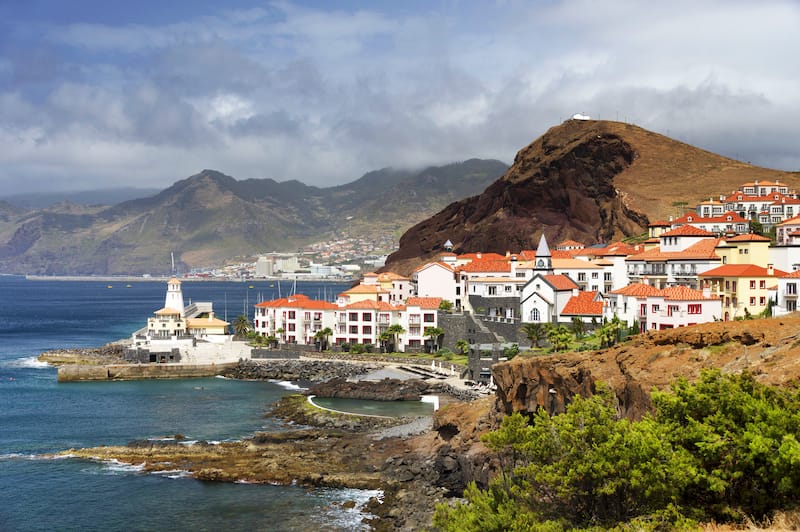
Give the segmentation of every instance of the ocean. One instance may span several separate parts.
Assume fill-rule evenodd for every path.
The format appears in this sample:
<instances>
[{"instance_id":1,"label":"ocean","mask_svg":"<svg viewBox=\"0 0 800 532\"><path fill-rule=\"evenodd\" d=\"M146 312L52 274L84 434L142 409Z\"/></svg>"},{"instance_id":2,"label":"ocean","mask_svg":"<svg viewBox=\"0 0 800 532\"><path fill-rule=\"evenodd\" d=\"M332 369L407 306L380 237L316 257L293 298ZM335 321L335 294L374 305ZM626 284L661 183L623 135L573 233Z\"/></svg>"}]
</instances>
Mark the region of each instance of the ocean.
<instances>
[{"instance_id":1,"label":"ocean","mask_svg":"<svg viewBox=\"0 0 800 532\"><path fill-rule=\"evenodd\" d=\"M288 392L286 383L248 382L222 378L57 384L56 370L35 360L42 351L59 348L93 347L123 338L144 325L148 316L163 306L166 282L113 283L94 281L29 281L21 277L0 276L0 531L78 530L82 531L181 530L303 530L365 530L360 510L343 508L341 502L354 501L359 505L378 493L370 490L308 489L303 487L201 482L187 477L183 470L148 475L135 466L67 458L45 458L46 454L82 447L123 444L133 440L168 438L178 434L190 440L222 441L242 439L257 431L281 430L280 424L264 415L270 405ZM278 296L275 280L251 283L186 282L182 285L185 301L213 301L216 314L231 321L246 310L252 318L252 304ZM347 287L337 283L297 282L296 291L316 298L338 293ZM291 286L284 282L281 287L284 295Z\"/></svg>"}]
</instances>

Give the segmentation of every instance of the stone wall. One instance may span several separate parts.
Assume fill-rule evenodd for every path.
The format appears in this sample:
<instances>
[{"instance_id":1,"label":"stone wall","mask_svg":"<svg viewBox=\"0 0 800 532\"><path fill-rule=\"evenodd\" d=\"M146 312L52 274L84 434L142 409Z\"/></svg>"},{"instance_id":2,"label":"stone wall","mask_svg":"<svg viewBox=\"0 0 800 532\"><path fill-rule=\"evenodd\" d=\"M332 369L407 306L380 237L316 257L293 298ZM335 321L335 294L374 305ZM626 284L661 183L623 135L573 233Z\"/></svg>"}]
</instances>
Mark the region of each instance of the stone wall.
<instances>
[{"instance_id":1,"label":"stone wall","mask_svg":"<svg viewBox=\"0 0 800 532\"><path fill-rule=\"evenodd\" d=\"M58 382L118 380L170 379L208 377L222 374L237 365L233 364L187 365L175 364L120 364L100 366L88 366L82 365L64 366L58 367Z\"/></svg>"},{"instance_id":2,"label":"stone wall","mask_svg":"<svg viewBox=\"0 0 800 532\"><path fill-rule=\"evenodd\" d=\"M253 348L251 351L251 358L254 359L299 359L302 353L299 350L282 348L273 349L257 348Z\"/></svg>"},{"instance_id":3,"label":"stone wall","mask_svg":"<svg viewBox=\"0 0 800 532\"><path fill-rule=\"evenodd\" d=\"M181 363L181 356L179 348L174 348L170 351L158 352L140 348L132 349L125 349L124 357L126 361L133 363L145 364L152 363Z\"/></svg>"}]
</instances>

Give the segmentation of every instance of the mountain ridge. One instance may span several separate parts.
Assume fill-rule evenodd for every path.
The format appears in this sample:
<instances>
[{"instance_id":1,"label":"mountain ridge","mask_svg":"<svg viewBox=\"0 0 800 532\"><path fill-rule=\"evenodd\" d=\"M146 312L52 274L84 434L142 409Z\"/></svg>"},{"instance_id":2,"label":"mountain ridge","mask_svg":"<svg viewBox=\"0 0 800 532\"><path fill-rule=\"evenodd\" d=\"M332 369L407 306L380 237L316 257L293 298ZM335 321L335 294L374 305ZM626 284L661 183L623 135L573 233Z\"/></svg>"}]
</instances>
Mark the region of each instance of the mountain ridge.
<instances>
[{"instance_id":1,"label":"mountain ridge","mask_svg":"<svg viewBox=\"0 0 800 532\"><path fill-rule=\"evenodd\" d=\"M685 201L688 205L729 192L743 183L754 179L781 180L795 187L800 186L800 174L757 167L718 155L627 123L593 120L569 120L554 127L517 153L514 162L507 172L480 194L451 204L430 218L412 227L401 237L399 249L388 258L384 269L408 275L417 266L443 252L443 242L452 241L456 253L481 251L503 253L535 248L542 233L554 244L567 238L591 244L634 237L645 232L649 221L668 217L676 202Z\"/></svg>"}]
</instances>

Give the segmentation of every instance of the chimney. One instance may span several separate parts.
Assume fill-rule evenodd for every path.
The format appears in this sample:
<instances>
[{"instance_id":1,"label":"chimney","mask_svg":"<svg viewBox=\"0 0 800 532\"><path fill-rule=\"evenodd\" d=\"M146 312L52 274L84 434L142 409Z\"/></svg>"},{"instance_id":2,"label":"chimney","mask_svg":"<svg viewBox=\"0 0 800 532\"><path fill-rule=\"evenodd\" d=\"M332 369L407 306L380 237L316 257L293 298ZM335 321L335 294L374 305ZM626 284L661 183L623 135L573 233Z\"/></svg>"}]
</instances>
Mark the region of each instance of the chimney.
<instances>
[{"instance_id":1,"label":"chimney","mask_svg":"<svg viewBox=\"0 0 800 532\"><path fill-rule=\"evenodd\" d=\"M704 300L705 299L710 299L711 297L711 293L710 286L708 281L707 281L703 283L702 292Z\"/></svg>"},{"instance_id":2,"label":"chimney","mask_svg":"<svg viewBox=\"0 0 800 532\"><path fill-rule=\"evenodd\" d=\"M767 269L767 275L770 276L774 276L774 268L773 264L768 264Z\"/></svg>"},{"instance_id":3,"label":"chimney","mask_svg":"<svg viewBox=\"0 0 800 532\"><path fill-rule=\"evenodd\" d=\"M475 254L477 259L481 259L482 258L482 254L483 253L479 252Z\"/></svg>"},{"instance_id":4,"label":"chimney","mask_svg":"<svg viewBox=\"0 0 800 532\"><path fill-rule=\"evenodd\" d=\"M209 322L213 321L214 317L214 314L213 310L209 312L208 319Z\"/></svg>"},{"instance_id":5,"label":"chimney","mask_svg":"<svg viewBox=\"0 0 800 532\"><path fill-rule=\"evenodd\" d=\"M647 285L649 285L649 280L648 276L644 275L641 279L642 284Z\"/></svg>"}]
</instances>

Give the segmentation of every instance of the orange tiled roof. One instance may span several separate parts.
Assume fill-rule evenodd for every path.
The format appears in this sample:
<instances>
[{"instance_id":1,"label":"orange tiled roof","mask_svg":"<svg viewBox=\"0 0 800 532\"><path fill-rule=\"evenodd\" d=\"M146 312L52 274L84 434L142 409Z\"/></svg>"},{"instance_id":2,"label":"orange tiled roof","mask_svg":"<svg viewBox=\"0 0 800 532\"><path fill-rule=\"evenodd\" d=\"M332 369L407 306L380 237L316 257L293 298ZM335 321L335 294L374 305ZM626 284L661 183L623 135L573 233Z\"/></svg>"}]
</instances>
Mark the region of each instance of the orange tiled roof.
<instances>
[{"instance_id":1,"label":"orange tiled roof","mask_svg":"<svg viewBox=\"0 0 800 532\"><path fill-rule=\"evenodd\" d=\"M603 302L594 300L598 293L595 291L587 291L585 292L580 292L576 295L570 298L565 305L561 313L562 315L585 316L598 316L602 315L603 309Z\"/></svg>"},{"instance_id":2,"label":"orange tiled roof","mask_svg":"<svg viewBox=\"0 0 800 532\"><path fill-rule=\"evenodd\" d=\"M670 227L673 223L669 221L659 220L661 221L655 221L647 225L650 227Z\"/></svg>"},{"instance_id":3,"label":"orange tiled roof","mask_svg":"<svg viewBox=\"0 0 800 532\"><path fill-rule=\"evenodd\" d=\"M406 306L417 306L424 309L438 309L443 299L439 297L410 297L406 299Z\"/></svg>"},{"instance_id":4,"label":"orange tiled roof","mask_svg":"<svg viewBox=\"0 0 800 532\"><path fill-rule=\"evenodd\" d=\"M786 196L779 192L772 192L765 196L759 196L749 195L739 191L735 191L724 199L724 201L729 203L738 201L745 202L770 202L778 200Z\"/></svg>"},{"instance_id":5,"label":"orange tiled roof","mask_svg":"<svg viewBox=\"0 0 800 532\"><path fill-rule=\"evenodd\" d=\"M375 285L359 284L343 292L342 294L370 294L385 293L386 291L382 289L379 285Z\"/></svg>"},{"instance_id":6,"label":"orange tiled roof","mask_svg":"<svg viewBox=\"0 0 800 532\"><path fill-rule=\"evenodd\" d=\"M454 270L453 266L439 261L430 262L420 266L414 270L414 274L434 265L437 265L446 269L449 271L453 272Z\"/></svg>"},{"instance_id":7,"label":"orange tiled roof","mask_svg":"<svg viewBox=\"0 0 800 532\"><path fill-rule=\"evenodd\" d=\"M741 217L738 213L731 211L718 216L708 217L702 217L695 214L687 214L674 220L672 224L686 224L709 223L723 223L727 222L746 223L750 221L745 218Z\"/></svg>"},{"instance_id":8,"label":"orange tiled roof","mask_svg":"<svg viewBox=\"0 0 800 532\"><path fill-rule=\"evenodd\" d=\"M155 311L154 315L180 315L182 311L172 308L166 307Z\"/></svg>"},{"instance_id":9,"label":"orange tiled roof","mask_svg":"<svg viewBox=\"0 0 800 532\"><path fill-rule=\"evenodd\" d=\"M795 271L788 273L785 274L780 276L782 278L800 278L800 270L795 270Z\"/></svg>"},{"instance_id":10,"label":"orange tiled roof","mask_svg":"<svg viewBox=\"0 0 800 532\"><path fill-rule=\"evenodd\" d=\"M767 237L753 233L743 234L730 238L725 238L725 242L769 242L772 240Z\"/></svg>"},{"instance_id":11,"label":"orange tiled roof","mask_svg":"<svg viewBox=\"0 0 800 532\"><path fill-rule=\"evenodd\" d=\"M682 251L666 252L662 252L660 245L652 249L630 257L625 260L669 260L692 259L713 259L720 258L715 254L715 249L723 239L719 238L704 238Z\"/></svg>"},{"instance_id":12,"label":"orange tiled roof","mask_svg":"<svg viewBox=\"0 0 800 532\"><path fill-rule=\"evenodd\" d=\"M390 311L395 311L404 310L406 306L400 305L393 305L387 302L371 300L363 300L357 302L351 303L342 307L345 309L371 310Z\"/></svg>"},{"instance_id":13,"label":"orange tiled roof","mask_svg":"<svg viewBox=\"0 0 800 532\"><path fill-rule=\"evenodd\" d=\"M211 318L206 317L204 318L191 318L186 320L188 328L199 328L212 326L213 327L222 327L230 325L230 323L215 317Z\"/></svg>"},{"instance_id":14,"label":"orange tiled roof","mask_svg":"<svg viewBox=\"0 0 800 532\"><path fill-rule=\"evenodd\" d=\"M392 272L383 272L378 275L379 280L383 282L387 281L402 280L410 280L409 278Z\"/></svg>"},{"instance_id":15,"label":"orange tiled roof","mask_svg":"<svg viewBox=\"0 0 800 532\"><path fill-rule=\"evenodd\" d=\"M492 272L510 272L511 270L510 262L504 258L503 260L483 259L479 260L475 260L460 267L460 271L471 273Z\"/></svg>"},{"instance_id":16,"label":"orange tiled roof","mask_svg":"<svg viewBox=\"0 0 800 532\"><path fill-rule=\"evenodd\" d=\"M777 226L800 224L800 215L791 218L783 221L776 225L779 225Z\"/></svg>"},{"instance_id":17,"label":"orange tiled roof","mask_svg":"<svg viewBox=\"0 0 800 532\"><path fill-rule=\"evenodd\" d=\"M663 295L666 300L681 301L692 301L708 299L715 299L710 296L706 298L702 291L695 290L685 286L671 286L673 287L668 287L661 290L661 295Z\"/></svg>"},{"instance_id":18,"label":"orange tiled roof","mask_svg":"<svg viewBox=\"0 0 800 532\"><path fill-rule=\"evenodd\" d=\"M660 235L661 238L669 236L680 236L703 237L711 237L715 236L715 234L690 225L682 225L675 229L665 232Z\"/></svg>"},{"instance_id":19,"label":"orange tiled roof","mask_svg":"<svg viewBox=\"0 0 800 532\"><path fill-rule=\"evenodd\" d=\"M552 263L554 269L602 269L596 262L590 262L585 260L573 258L553 258Z\"/></svg>"},{"instance_id":20,"label":"orange tiled roof","mask_svg":"<svg viewBox=\"0 0 800 532\"><path fill-rule=\"evenodd\" d=\"M549 275L543 275L542 278L550 285L557 290L570 290L575 289L580 287L576 284L573 280L567 276L562 274L553 274Z\"/></svg>"},{"instance_id":21,"label":"orange tiled roof","mask_svg":"<svg viewBox=\"0 0 800 532\"><path fill-rule=\"evenodd\" d=\"M769 277L767 268L752 264L727 264L699 274L699 277ZM773 269L773 276L781 277L788 273L778 269Z\"/></svg>"},{"instance_id":22,"label":"orange tiled roof","mask_svg":"<svg viewBox=\"0 0 800 532\"><path fill-rule=\"evenodd\" d=\"M654 286L642 283L632 283L624 287L610 292L612 294L616 294L637 297L644 297L660 295L661 291Z\"/></svg>"},{"instance_id":23,"label":"orange tiled roof","mask_svg":"<svg viewBox=\"0 0 800 532\"><path fill-rule=\"evenodd\" d=\"M463 260L479 261L482 260L507 260L507 256L492 252L488 253L477 252L475 253L469 253L458 255L456 259Z\"/></svg>"},{"instance_id":24,"label":"orange tiled roof","mask_svg":"<svg viewBox=\"0 0 800 532\"><path fill-rule=\"evenodd\" d=\"M333 310L339 308L336 304L320 300L314 300L303 294L298 294L282 298L266 301L254 305L260 308L297 308L315 310Z\"/></svg>"},{"instance_id":25,"label":"orange tiled roof","mask_svg":"<svg viewBox=\"0 0 800 532\"><path fill-rule=\"evenodd\" d=\"M581 248L585 247L584 244L573 240L565 240L558 244L557 244L556 248L565 247L577 247Z\"/></svg>"}]
</instances>

